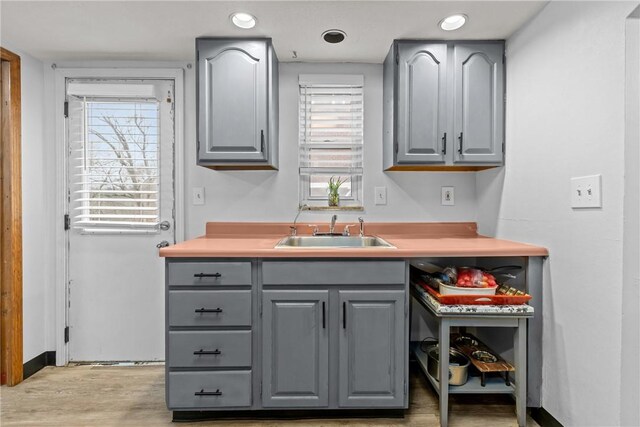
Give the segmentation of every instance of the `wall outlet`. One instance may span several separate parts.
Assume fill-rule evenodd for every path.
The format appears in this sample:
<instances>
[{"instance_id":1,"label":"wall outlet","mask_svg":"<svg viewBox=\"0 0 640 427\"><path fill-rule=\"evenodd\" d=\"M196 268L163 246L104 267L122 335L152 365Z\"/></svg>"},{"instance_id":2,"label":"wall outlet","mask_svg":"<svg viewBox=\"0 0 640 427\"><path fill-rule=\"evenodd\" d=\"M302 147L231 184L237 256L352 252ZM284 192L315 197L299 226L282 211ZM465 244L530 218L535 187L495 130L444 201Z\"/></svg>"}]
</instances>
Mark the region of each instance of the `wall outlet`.
<instances>
[{"instance_id":1,"label":"wall outlet","mask_svg":"<svg viewBox=\"0 0 640 427\"><path fill-rule=\"evenodd\" d=\"M571 178L571 207L575 209L584 208L602 208L601 174L596 175Z\"/></svg>"},{"instance_id":2,"label":"wall outlet","mask_svg":"<svg viewBox=\"0 0 640 427\"><path fill-rule=\"evenodd\" d=\"M386 205L387 203L387 188L385 187L375 187L375 205Z\"/></svg>"},{"instance_id":3,"label":"wall outlet","mask_svg":"<svg viewBox=\"0 0 640 427\"><path fill-rule=\"evenodd\" d=\"M455 200L454 187L446 186L448 187L441 187L441 205L446 206L451 206L455 205Z\"/></svg>"},{"instance_id":4,"label":"wall outlet","mask_svg":"<svg viewBox=\"0 0 640 427\"><path fill-rule=\"evenodd\" d=\"M204 187L194 187L193 189L193 193L192 204L195 205L204 205L205 203L205 196Z\"/></svg>"}]
</instances>

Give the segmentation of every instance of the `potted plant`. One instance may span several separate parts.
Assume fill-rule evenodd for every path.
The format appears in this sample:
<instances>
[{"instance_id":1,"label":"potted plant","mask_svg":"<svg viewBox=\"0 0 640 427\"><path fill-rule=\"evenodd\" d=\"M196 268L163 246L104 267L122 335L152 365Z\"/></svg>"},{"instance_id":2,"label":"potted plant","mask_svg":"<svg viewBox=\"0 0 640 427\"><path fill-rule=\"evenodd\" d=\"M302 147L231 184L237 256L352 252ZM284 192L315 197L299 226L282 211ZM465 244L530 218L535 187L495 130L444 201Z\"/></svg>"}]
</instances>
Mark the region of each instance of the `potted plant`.
<instances>
[{"instance_id":1,"label":"potted plant","mask_svg":"<svg viewBox=\"0 0 640 427\"><path fill-rule=\"evenodd\" d=\"M331 208L339 205L339 187L347 180L345 179L343 180L339 177L336 179L332 176L329 181L328 186L328 204Z\"/></svg>"}]
</instances>

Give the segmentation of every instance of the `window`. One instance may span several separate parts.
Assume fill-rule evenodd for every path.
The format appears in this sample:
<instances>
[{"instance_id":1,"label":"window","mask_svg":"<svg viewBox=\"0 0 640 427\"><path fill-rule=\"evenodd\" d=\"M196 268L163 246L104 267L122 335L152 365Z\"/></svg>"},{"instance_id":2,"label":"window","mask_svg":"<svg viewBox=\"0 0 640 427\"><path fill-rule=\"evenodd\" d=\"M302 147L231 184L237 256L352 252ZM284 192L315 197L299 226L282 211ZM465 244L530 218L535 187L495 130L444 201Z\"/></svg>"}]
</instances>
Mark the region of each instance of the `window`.
<instances>
[{"instance_id":1,"label":"window","mask_svg":"<svg viewBox=\"0 0 640 427\"><path fill-rule=\"evenodd\" d=\"M124 231L153 232L157 230L159 218L159 104L157 100L149 98L112 98L80 96L69 96L69 165L71 213L73 228L82 232L103 232Z\"/></svg>"},{"instance_id":2,"label":"window","mask_svg":"<svg viewBox=\"0 0 640 427\"><path fill-rule=\"evenodd\" d=\"M299 75L300 94L299 105L299 146L300 204L306 204L312 207L328 207L329 179L339 179L344 182L339 188L339 207L349 209L362 208L363 142L363 75Z\"/></svg>"}]
</instances>

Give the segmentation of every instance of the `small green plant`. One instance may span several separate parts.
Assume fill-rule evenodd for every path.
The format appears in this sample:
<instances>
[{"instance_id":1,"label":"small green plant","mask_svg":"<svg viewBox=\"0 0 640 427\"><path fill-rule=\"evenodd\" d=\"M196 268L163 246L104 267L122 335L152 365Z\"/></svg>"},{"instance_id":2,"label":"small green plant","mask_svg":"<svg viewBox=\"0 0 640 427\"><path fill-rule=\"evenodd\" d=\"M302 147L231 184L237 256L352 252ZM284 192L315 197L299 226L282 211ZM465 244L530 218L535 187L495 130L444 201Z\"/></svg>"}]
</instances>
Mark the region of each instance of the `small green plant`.
<instances>
[{"instance_id":1,"label":"small green plant","mask_svg":"<svg viewBox=\"0 0 640 427\"><path fill-rule=\"evenodd\" d=\"M332 175L328 183L328 202L329 206L339 206L339 189L342 184L347 180L345 179L341 179L339 176L336 180Z\"/></svg>"}]
</instances>

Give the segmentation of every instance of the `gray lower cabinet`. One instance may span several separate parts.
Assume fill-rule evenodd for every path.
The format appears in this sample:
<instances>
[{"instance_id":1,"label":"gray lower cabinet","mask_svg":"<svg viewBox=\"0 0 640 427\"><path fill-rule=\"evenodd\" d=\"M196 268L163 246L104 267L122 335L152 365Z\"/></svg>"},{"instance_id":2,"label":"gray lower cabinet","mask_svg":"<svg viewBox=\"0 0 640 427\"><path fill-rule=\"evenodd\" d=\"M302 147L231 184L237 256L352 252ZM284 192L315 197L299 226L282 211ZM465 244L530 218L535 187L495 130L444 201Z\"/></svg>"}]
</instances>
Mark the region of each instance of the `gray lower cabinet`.
<instances>
[{"instance_id":1,"label":"gray lower cabinet","mask_svg":"<svg viewBox=\"0 0 640 427\"><path fill-rule=\"evenodd\" d=\"M198 63L197 70L197 92L198 164L216 169L277 169L278 107L278 64L270 39L197 38L196 45Z\"/></svg>"},{"instance_id":2,"label":"gray lower cabinet","mask_svg":"<svg viewBox=\"0 0 640 427\"><path fill-rule=\"evenodd\" d=\"M407 263L403 260L270 260L168 259L166 265L166 400L168 409L177 411L259 410L264 409L342 409L407 408L408 346L408 290Z\"/></svg>"},{"instance_id":3,"label":"gray lower cabinet","mask_svg":"<svg viewBox=\"0 0 640 427\"><path fill-rule=\"evenodd\" d=\"M339 406L344 407L397 407L402 405L405 391L405 359L406 355L405 334L405 291L347 291L339 290L339 300L342 308L339 338Z\"/></svg>"},{"instance_id":4,"label":"gray lower cabinet","mask_svg":"<svg viewBox=\"0 0 640 427\"><path fill-rule=\"evenodd\" d=\"M311 290L263 291L263 346L262 350L263 360L262 402L264 407L324 407L328 406L329 354L329 334L326 315L329 292L325 290L317 291Z\"/></svg>"},{"instance_id":5,"label":"gray lower cabinet","mask_svg":"<svg viewBox=\"0 0 640 427\"><path fill-rule=\"evenodd\" d=\"M384 62L383 93L383 166L385 170L479 170L502 165L504 153L504 41L457 42L405 40L395 40Z\"/></svg>"}]
</instances>

